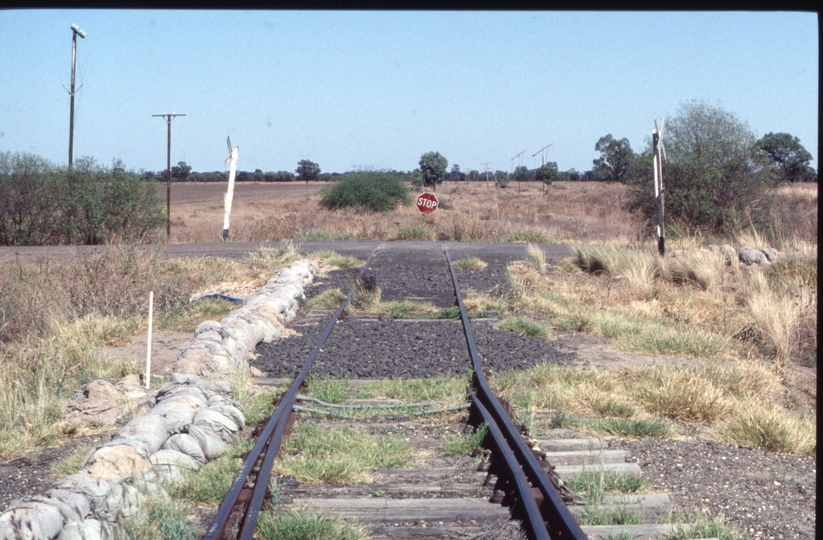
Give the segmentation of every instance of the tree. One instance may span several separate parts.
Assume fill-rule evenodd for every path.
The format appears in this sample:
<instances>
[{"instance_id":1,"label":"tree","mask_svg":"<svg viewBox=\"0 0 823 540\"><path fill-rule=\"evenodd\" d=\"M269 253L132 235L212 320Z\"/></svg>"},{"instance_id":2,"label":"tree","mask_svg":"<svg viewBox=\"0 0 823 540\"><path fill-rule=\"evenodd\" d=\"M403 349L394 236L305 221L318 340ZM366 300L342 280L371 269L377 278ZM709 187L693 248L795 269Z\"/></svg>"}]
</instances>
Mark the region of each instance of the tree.
<instances>
[{"instance_id":1,"label":"tree","mask_svg":"<svg viewBox=\"0 0 823 540\"><path fill-rule=\"evenodd\" d=\"M668 156L663 165L663 177L667 220L671 219L689 228L715 232L731 232L744 223L760 226L768 217L767 207L772 203L769 188L774 185L774 176L755 150L755 137L749 126L734 114L701 101L690 101L681 105L676 116L668 121L662 138ZM627 207L653 220L656 212L654 205L653 183L648 175L634 180Z\"/></svg>"},{"instance_id":2,"label":"tree","mask_svg":"<svg viewBox=\"0 0 823 540\"><path fill-rule=\"evenodd\" d=\"M410 182L414 188L419 189L423 187L424 183L422 172L418 169L415 169L410 175Z\"/></svg>"},{"instance_id":3,"label":"tree","mask_svg":"<svg viewBox=\"0 0 823 540\"><path fill-rule=\"evenodd\" d=\"M296 171L299 180L305 180L307 184L309 180L318 180L321 172L320 166L318 164L304 158L303 160L299 161Z\"/></svg>"},{"instance_id":4,"label":"tree","mask_svg":"<svg viewBox=\"0 0 823 540\"><path fill-rule=\"evenodd\" d=\"M256 182L260 182L264 181L265 177L265 175L262 170L258 168L259 169L255 169L254 174L254 178Z\"/></svg>"},{"instance_id":5,"label":"tree","mask_svg":"<svg viewBox=\"0 0 823 540\"><path fill-rule=\"evenodd\" d=\"M453 164L451 171L448 176L450 181L462 181L466 179L466 174L461 172L459 164Z\"/></svg>"},{"instance_id":6,"label":"tree","mask_svg":"<svg viewBox=\"0 0 823 540\"><path fill-rule=\"evenodd\" d=\"M192 168L183 161L180 161L177 166L172 166L171 175L177 181L185 181L188 176L191 172Z\"/></svg>"},{"instance_id":7,"label":"tree","mask_svg":"<svg viewBox=\"0 0 823 540\"><path fill-rule=\"evenodd\" d=\"M593 161L593 170L598 180L608 182L613 182L626 183L632 163L636 157L630 146L628 139L624 138L617 141L611 134L609 134L599 139L595 146L595 150L601 153L601 157Z\"/></svg>"},{"instance_id":8,"label":"tree","mask_svg":"<svg viewBox=\"0 0 823 540\"><path fill-rule=\"evenodd\" d=\"M550 162L545 164L535 170L535 178L537 181L542 182L547 185L551 185L553 182L558 180L560 176L558 171L557 162Z\"/></svg>"},{"instance_id":9,"label":"tree","mask_svg":"<svg viewBox=\"0 0 823 540\"><path fill-rule=\"evenodd\" d=\"M785 133L774 133L770 132L755 143L755 149L760 156L766 158L776 170L781 182L817 182L817 172L808 164L813 157L802 145L798 137Z\"/></svg>"},{"instance_id":10,"label":"tree","mask_svg":"<svg viewBox=\"0 0 823 540\"><path fill-rule=\"evenodd\" d=\"M420 171L423 177L424 186L436 188L436 185L442 183L445 178L446 170L448 163L447 159L438 152L429 152L422 155L419 162Z\"/></svg>"},{"instance_id":11,"label":"tree","mask_svg":"<svg viewBox=\"0 0 823 540\"><path fill-rule=\"evenodd\" d=\"M531 180L531 174L527 166L520 166L516 167L511 176L511 178L519 182L523 181L527 181Z\"/></svg>"}]
</instances>

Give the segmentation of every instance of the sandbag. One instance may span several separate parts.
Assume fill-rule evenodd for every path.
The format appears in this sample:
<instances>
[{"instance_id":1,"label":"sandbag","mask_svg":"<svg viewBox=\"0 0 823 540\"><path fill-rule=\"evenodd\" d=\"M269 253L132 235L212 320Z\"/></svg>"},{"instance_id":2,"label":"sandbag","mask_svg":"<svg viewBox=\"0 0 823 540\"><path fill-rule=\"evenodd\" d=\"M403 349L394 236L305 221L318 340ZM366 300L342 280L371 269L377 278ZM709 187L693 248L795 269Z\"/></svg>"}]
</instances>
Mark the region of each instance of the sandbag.
<instances>
[{"instance_id":1,"label":"sandbag","mask_svg":"<svg viewBox=\"0 0 823 540\"><path fill-rule=\"evenodd\" d=\"M226 452L229 446L217 432L206 426L199 426L193 425L189 427L189 433L199 444L203 453L207 460L213 460Z\"/></svg>"},{"instance_id":2,"label":"sandbag","mask_svg":"<svg viewBox=\"0 0 823 540\"><path fill-rule=\"evenodd\" d=\"M63 489L52 489L47 492L48 497L59 500L72 509L81 518L87 517L91 511L91 506L89 500L82 494Z\"/></svg>"},{"instance_id":3,"label":"sandbag","mask_svg":"<svg viewBox=\"0 0 823 540\"><path fill-rule=\"evenodd\" d=\"M120 444L100 447L88 460L82 469L90 475L116 483L128 478L139 476L151 470L151 465L145 453L138 451L134 445Z\"/></svg>"},{"instance_id":4,"label":"sandbag","mask_svg":"<svg viewBox=\"0 0 823 540\"><path fill-rule=\"evenodd\" d=\"M210 428L221 435L228 442L233 442L237 439L228 440L225 438L224 433L234 434L241 429L237 422L225 415L213 409L202 409L195 415L193 424L199 426L205 426Z\"/></svg>"},{"instance_id":5,"label":"sandbag","mask_svg":"<svg viewBox=\"0 0 823 540\"><path fill-rule=\"evenodd\" d=\"M164 444L162 449L173 450L180 452L190 457L201 464L205 464L207 460L202 448L196 438L189 434L176 434L169 438Z\"/></svg>"},{"instance_id":6,"label":"sandbag","mask_svg":"<svg viewBox=\"0 0 823 540\"><path fill-rule=\"evenodd\" d=\"M64 524L63 518L59 511L56 507L40 502L17 499L7 507L7 511L0 516L0 522L9 521L18 535L10 538L29 539L55 539L60 533Z\"/></svg>"},{"instance_id":7,"label":"sandbag","mask_svg":"<svg viewBox=\"0 0 823 540\"><path fill-rule=\"evenodd\" d=\"M175 467L193 470L199 470L202 465L191 457L179 451L169 449L165 449L157 452L150 457L150 460L154 466L154 470L157 471L159 466L162 470L163 467Z\"/></svg>"},{"instance_id":8,"label":"sandbag","mask_svg":"<svg viewBox=\"0 0 823 540\"><path fill-rule=\"evenodd\" d=\"M202 401L192 396L184 394L179 394L171 398L165 399L152 408L150 414L163 416L167 422L167 430L169 424L180 423L191 423L195 414L202 406Z\"/></svg>"},{"instance_id":9,"label":"sandbag","mask_svg":"<svg viewBox=\"0 0 823 540\"><path fill-rule=\"evenodd\" d=\"M90 512L97 513L99 509L104 507L106 499L113 489L115 484L105 479L91 476L86 471L82 471L66 477L55 486L55 489L59 489L68 491L79 494L88 500L90 505Z\"/></svg>"},{"instance_id":10,"label":"sandbag","mask_svg":"<svg viewBox=\"0 0 823 540\"><path fill-rule=\"evenodd\" d=\"M163 416L151 413L145 416L133 419L118 431L114 438L131 438L143 442L150 455L161 448L167 437L167 424L166 420Z\"/></svg>"}]
</instances>

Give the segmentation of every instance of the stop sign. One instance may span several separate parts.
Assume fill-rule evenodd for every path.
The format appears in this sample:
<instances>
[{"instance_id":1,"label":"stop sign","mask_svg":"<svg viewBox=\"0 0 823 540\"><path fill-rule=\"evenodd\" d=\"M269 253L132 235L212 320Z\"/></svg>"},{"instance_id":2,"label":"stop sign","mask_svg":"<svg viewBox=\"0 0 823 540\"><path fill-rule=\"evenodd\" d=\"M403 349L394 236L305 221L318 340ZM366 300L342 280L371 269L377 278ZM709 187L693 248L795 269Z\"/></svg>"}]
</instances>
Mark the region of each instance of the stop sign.
<instances>
[{"instance_id":1,"label":"stop sign","mask_svg":"<svg viewBox=\"0 0 823 540\"><path fill-rule=\"evenodd\" d=\"M425 214L429 214L438 208L439 201L434 193L425 192L418 196L416 203L417 208L421 213Z\"/></svg>"}]
</instances>

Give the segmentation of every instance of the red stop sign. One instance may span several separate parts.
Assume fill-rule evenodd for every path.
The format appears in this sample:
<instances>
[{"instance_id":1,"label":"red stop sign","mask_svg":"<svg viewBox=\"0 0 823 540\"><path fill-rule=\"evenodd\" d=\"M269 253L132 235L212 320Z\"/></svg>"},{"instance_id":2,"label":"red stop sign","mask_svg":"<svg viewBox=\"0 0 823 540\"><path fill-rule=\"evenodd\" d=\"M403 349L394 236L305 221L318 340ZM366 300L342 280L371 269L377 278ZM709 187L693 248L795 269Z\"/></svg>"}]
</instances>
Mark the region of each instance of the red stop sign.
<instances>
[{"instance_id":1,"label":"red stop sign","mask_svg":"<svg viewBox=\"0 0 823 540\"><path fill-rule=\"evenodd\" d=\"M416 203L417 208L421 213L425 214L429 214L436 210L439 204L439 202L435 194L429 192L425 192L418 196Z\"/></svg>"}]
</instances>

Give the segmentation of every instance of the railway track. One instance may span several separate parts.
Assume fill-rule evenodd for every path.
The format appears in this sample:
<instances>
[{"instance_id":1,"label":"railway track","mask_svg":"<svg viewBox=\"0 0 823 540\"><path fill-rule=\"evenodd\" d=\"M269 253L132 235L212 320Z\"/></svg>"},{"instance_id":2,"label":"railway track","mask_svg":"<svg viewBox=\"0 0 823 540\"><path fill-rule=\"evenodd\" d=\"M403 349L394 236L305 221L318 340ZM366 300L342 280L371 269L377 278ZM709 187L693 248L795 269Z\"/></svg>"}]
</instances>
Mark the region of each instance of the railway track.
<instances>
[{"instance_id":1,"label":"railway track","mask_svg":"<svg viewBox=\"0 0 823 540\"><path fill-rule=\"evenodd\" d=\"M319 512L355 520L369 527L372 538L480 538L583 539L591 537L612 537L649 538L666 531L666 525L581 527L575 517L602 505L586 505L565 487L559 477L578 473L596 466L604 472L639 474L638 465L627 462L624 453L604 450L598 439L529 440L522 426L515 425L509 405L496 397L488 385L451 258L444 244L443 253L448 264L471 365L465 367L474 373L467 393L468 425L488 427L482 446L485 459L473 460L469 456L447 457L438 453L438 441L464 430L464 425L439 421L407 421L374 422L356 421L360 430L404 437L421 456L414 468L375 470L370 484L353 487L302 485L271 478L272 466L294 424L296 404L313 363L343 314L351 295L333 313L323 333L293 383L284 392L272 417L263 427L238 476L206 531L205 539L252 539L262 506L272 498L271 488L279 482L276 495L289 508ZM671 505L664 493L632 498L612 497L609 503L643 518L647 524L668 513ZM309 417L305 420L329 430L354 424L326 418ZM361 277L380 248L378 246L363 266Z\"/></svg>"}]
</instances>

